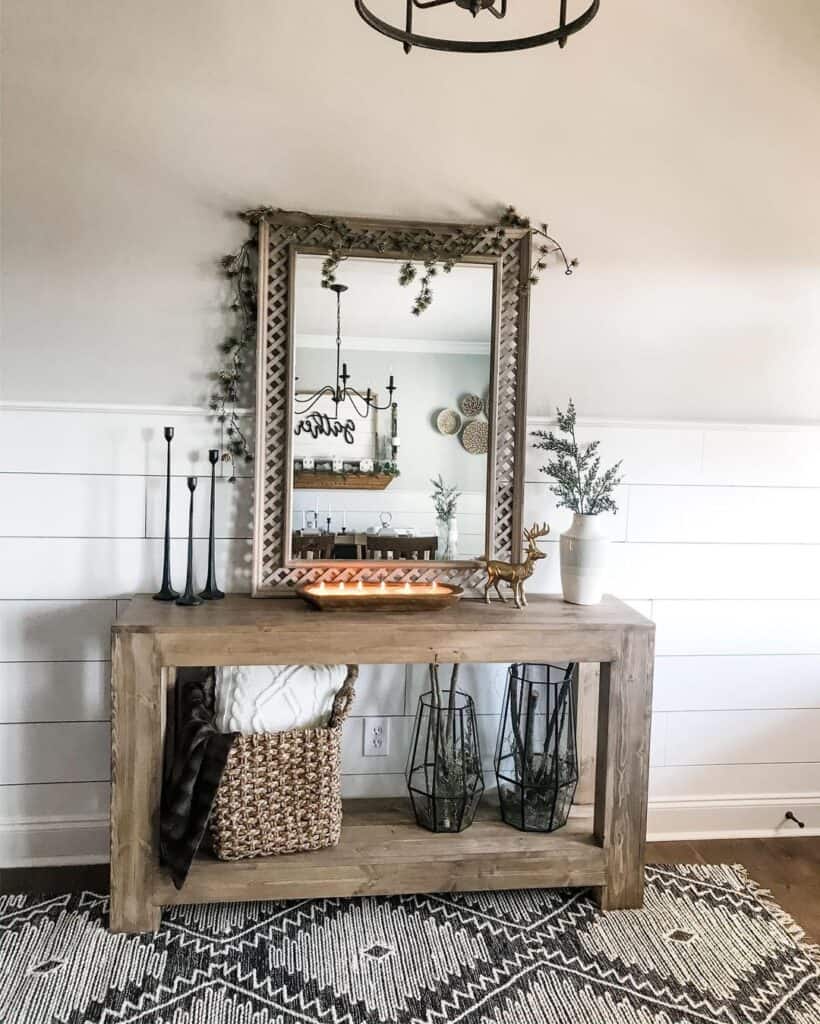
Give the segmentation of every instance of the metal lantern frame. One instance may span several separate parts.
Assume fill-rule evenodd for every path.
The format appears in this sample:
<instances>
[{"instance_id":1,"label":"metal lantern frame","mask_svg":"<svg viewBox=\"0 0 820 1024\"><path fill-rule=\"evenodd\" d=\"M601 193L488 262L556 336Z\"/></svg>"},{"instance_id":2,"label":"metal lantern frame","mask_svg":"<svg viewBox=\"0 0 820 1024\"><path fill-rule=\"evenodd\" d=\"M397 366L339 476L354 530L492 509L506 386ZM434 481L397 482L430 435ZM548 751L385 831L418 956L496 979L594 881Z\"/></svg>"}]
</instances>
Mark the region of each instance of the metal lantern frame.
<instances>
[{"instance_id":1,"label":"metal lantern frame","mask_svg":"<svg viewBox=\"0 0 820 1024\"><path fill-rule=\"evenodd\" d=\"M551 832L565 825L579 778L577 747L574 682L576 665L572 662L565 666L530 663L520 663L509 666L494 761L502 821L523 831ZM539 715L544 717L543 731L537 723Z\"/></svg>"},{"instance_id":2,"label":"metal lantern frame","mask_svg":"<svg viewBox=\"0 0 820 1024\"><path fill-rule=\"evenodd\" d=\"M460 832L471 825L485 788L474 702L470 696L460 691L455 692L457 704L448 707L451 690L443 690L439 702L432 691L420 695L405 773L407 785L417 824L433 832ZM460 783L451 788L441 787L446 772L442 770L447 743L460 761Z\"/></svg>"},{"instance_id":3,"label":"metal lantern frame","mask_svg":"<svg viewBox=\"0 0 820 1024\"><path fill-rule=\"evenodd\" d=\"M558 12L558 23L556 27L531 35L499 40L461 40L427 36L413 31L413 15L416 10L422 10L455 4L475 16L486 11L500 20L507 16L508 0L405 0L404 28L394 25L375 14L364 0L354 0L355 8L361 17L369 26L387 37L402 43L405 53L409 53L413 46L447 52L474 53L506 52L533 48L557 42L562 49L566 44L568 37L580 31L593 20L599 10L600 0L592 0L582 13L571 19L567 18L568 0L546 0L545 7L557 4Z\"/></svg>"}]
</instances>

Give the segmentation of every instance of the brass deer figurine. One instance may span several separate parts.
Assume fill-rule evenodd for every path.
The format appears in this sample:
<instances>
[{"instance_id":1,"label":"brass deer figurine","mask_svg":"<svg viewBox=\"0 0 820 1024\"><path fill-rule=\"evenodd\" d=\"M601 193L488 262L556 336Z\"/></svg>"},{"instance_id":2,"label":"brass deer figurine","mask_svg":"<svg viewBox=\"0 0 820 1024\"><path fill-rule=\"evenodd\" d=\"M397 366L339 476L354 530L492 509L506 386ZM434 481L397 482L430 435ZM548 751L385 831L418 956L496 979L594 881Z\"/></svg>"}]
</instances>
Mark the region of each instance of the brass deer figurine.
<instances>
[{"instance_id":1,"label":"brass deer figurine","mask_svg":"<svg viewBox=\"0 0 820 1024\"><path fill-rule=\"evenodd\" d=\"M537 541L549 534L550 528L546 522L541 526L537 523L528 530L524 530L523 536L527 544L526 554L524 562L514 563L492 560L486 562L487 578L484 591L485 603L490 604L490 587L494 587L502 602L507 602L498 585L503 581L510 585L514 599L515 607L520 609L527 606L524 583L533 574L536 561L546 557L546 553L538 548Z\"/></svg>"}]
</instances>

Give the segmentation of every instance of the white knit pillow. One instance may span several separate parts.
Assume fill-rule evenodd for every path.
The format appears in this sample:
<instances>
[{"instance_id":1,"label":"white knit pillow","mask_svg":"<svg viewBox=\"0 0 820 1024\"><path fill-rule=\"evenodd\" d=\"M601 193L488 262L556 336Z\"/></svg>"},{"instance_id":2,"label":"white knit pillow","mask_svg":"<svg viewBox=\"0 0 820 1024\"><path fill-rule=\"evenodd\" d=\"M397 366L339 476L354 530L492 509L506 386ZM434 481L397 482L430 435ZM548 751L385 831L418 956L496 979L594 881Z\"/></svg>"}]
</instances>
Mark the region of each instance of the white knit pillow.
<instances>
[{"instance_id":1,"label":"white knit pillow","mask_svg":"<svg viewBox=\"0 0 820 1024\"><path fill-rule=\"evenodd\" d=\"M217 669L216 704L216 726L221 733L238 732L243 735L327 726L334 698L346 678L346 665L311 665L307 666L233 666Z\"/></svg>"}]
</instances>

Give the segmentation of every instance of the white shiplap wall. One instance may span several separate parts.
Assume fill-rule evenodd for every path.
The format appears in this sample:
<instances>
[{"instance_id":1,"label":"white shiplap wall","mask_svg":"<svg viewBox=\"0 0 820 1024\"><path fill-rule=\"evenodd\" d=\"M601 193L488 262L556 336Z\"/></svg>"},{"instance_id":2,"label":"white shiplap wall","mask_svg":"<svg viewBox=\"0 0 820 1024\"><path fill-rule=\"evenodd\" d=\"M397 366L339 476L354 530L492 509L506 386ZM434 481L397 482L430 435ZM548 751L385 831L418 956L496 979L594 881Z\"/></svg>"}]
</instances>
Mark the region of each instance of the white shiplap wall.
<instances>
[{"instance_id":1,"label":"white shiplap wall","mask_svg":"<svg viewBox=\"0 0 820 1024\"><path fill-rule=\"evenodd\" d=\"M627 475L611 530L613 539L611 589L651 615L658 623L650 836L790 834L782 812L789 806L820 834L820 430L813 428L660 423L588 422L581 433L601 438L604 459L623 458ZM160 569L164 459L163 424L176 425L174 515L176 579L183 575L186 473L206 471L205 452L214 442L212 427L197 409L0 405L0 680L0 865L95 860L107 857L109 628L118 602L133 592L155 590ZM350 795L402 793L407 736L425 673L421 667L364 669L356 710L345 733L345 790ZM218 553L225 589L248 590L250 480L218 485ZM465 669L462 679L476 694L487 768L491 760L504 668ZM527 474L527 516L551 521L555 539L569 517L553 508L533 451ZM368 713L391 716L391 753L386 759L361 757L361 716ZM558 547L553 541L531 589L558 590ZM197 534L206 537L206 487L198 493Z\"/></svg>"}]
</instances>

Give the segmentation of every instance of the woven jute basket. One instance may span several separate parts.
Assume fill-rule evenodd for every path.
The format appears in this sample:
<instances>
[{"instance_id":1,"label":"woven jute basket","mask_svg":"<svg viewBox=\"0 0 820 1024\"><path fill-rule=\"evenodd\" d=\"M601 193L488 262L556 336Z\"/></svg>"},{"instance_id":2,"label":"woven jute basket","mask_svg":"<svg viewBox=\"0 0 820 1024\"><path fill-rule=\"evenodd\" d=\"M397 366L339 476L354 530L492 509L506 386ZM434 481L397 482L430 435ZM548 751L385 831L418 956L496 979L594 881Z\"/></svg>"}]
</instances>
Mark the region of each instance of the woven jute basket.
<instances>
[{"instance_id":1,"label":"woven jute basket","mask_svg":"<svg viewBox=\"0 0 820 1024\"><path fill-rule=\"evenodd\" d=\"M313 850L336 845L340 837L342 817L341 786L341 728L352 703L358 666L348 666L346 679L335 698L328 725L324 727L235 737L212 809L209 825L214 854L221 860L232 860Z\"/></svg>"}]
</instances>

